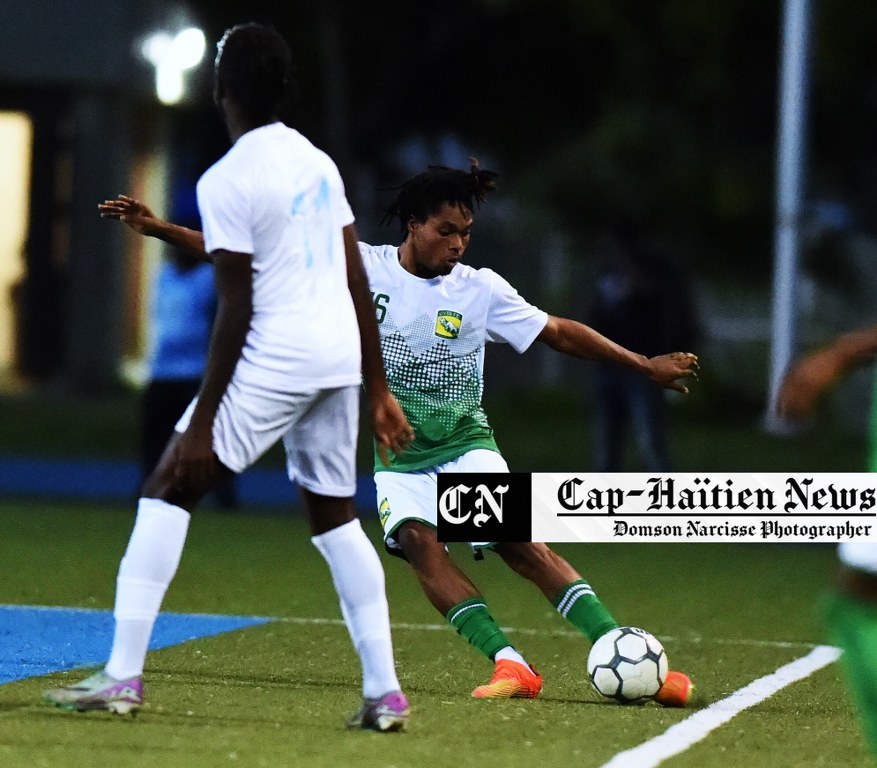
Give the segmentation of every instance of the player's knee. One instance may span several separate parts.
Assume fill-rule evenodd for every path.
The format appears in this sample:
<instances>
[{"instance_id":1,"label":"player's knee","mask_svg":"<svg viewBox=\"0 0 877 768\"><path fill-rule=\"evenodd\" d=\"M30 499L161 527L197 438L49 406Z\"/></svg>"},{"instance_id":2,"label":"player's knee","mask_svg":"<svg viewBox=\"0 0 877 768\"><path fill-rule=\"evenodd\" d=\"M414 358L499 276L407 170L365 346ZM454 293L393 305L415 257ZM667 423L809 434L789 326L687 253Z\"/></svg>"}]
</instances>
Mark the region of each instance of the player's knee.
<instances>
[{"instance_id":1,"label":"player's knee","mask_svg":"<svg viewBox=\"0 0 877 768\"><path fill-rule=\"evenodd\" d=\"M444 546L437 541L436 534L432 528L417 522L408 522L401 526L396 535L397 540L404 554L415 569L419 569L427 562L438 554L444 553Z\"/></svg>"},{"instance_id":2,"label":"player's knee","mask_svg":"<svg viewBox=\"0 0 877 768\"><path fill-rule=\"evenodd\" d=\"M170 461L160 461L144 482L140 493L141 497L154 498L173 503L170 497L175 489L176 483L175 473Z\"/></svg>"},{"instance_id":3,"label":"player's knee","mask_svg":"<svg viewBox=\"0 0 877 768\"><path fill-rule=\"evenodd\" d=\"M309 521L312 535L320 535L352 522L356 517L355 509L352 498L340 497L330 497L315 493L302 487L300 491L306 515Z\"/></svg>"},{"instance_id":4,"label":"player's knee","mask_svg":"<svg viewBox=\"0 0 877 768\"><path fill-rule=\"evenodd\" d=\"M180 507L191 512L198 503L210 489L210 483L206 486L201 483L189 482L184 478L177 477L175 462L167 458L162 460L152 473L145 480L140 492L140 497L158 499L172 505Z\"/></svg>"},{"instance_id":5,"label":"player's knee","mask_svg":"<svg viewBox=\"0 0 877 768\"><path fill-rule=\"evenodd\" d=\"M181 488L173 479L167 480L154 476L150 476L143 485L140 494L141 498L148 498L157 499L191 512L205 494L200 492L187 491Z\"/></svg>"}]
</instances>

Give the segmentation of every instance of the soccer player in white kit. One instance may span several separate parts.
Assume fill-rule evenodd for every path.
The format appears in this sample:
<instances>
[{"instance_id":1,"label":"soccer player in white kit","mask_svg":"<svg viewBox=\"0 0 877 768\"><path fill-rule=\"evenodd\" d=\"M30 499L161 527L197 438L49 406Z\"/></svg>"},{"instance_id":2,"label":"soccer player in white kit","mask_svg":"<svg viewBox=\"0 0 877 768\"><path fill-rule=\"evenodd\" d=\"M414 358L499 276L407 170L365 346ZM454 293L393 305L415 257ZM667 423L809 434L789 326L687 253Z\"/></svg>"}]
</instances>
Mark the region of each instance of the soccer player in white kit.
<instances>
[{"instance_id":1,"label":"soccer player in white kit","mask_svg":"<svg viewBox=\"0 0 877 768\"><path fill-rule=\"evenodd\" d=\"M192 508L220 479L248 468L278 440L284 441L289 478L299 485L316 547L328 563L344 617L363 669L363 705L347 724L380 731L403 730L410 710L395 672L383 571L378 555L361 528L353 507L360 387L364 377L378 440L387 448L402 451L412 434L401 408L389 392L383 370L374 315L343 184L334 162L295 130L278 121L291 83L291 55L285 41L270 27L248 23L228 30L218 45L214 97L224 116L233 147L199 179L197 191L206 251L214 264L219 303L205 376L199 394L177 424L177 432L142 491L136 522L118 573L113 647L105 668L77 684L45 692L46 702L69 710L105 709L120 713L134 712L143 702L142 672L152 627L181 555Z\"/></svg>"},{"instance_id":2,"label":"soccer player in white kit","mask_svg":"<svg viewBox=\"0 0 877 768\"><path fill-rule=\"evenodd\" d=\"M387 216L402 221L405 239L401 246L360 244L370 284L389 384L415 430L415 439L401 454L393 453L391 462L375 461L377 496L388 552L402 555L412 566L429 601L467 641L495 663L493 678L473 691L475 698L535 698L542 689L542 678L512 645L491 614L480 591L456 565L436 536L436 478L438 471L508 472L481 404L485 343L506 342L522 353L537 339L564 353L587 358L608 359L634 368L661 386L686 392L678 379L696 375L697 357L683 351L648 359L624 349L582 324L550 316L525 301L509 283L490 269L476 269L460 263L469 241L475 208L495 186L494 174L474 166L469 172L435 167L405 183ZM514 571L533 582L571 624L592 642L617 625L592 588L568 562L543 543L484 543L475 549L493 548ZM144 204L127 196L100 204L101 215L122 220L137 231L203 255L205 246L199 233L159 220ZM656 699L666 706L685 706L692 686L685 674L673 671Z\"/></svg>"}]
</instances>

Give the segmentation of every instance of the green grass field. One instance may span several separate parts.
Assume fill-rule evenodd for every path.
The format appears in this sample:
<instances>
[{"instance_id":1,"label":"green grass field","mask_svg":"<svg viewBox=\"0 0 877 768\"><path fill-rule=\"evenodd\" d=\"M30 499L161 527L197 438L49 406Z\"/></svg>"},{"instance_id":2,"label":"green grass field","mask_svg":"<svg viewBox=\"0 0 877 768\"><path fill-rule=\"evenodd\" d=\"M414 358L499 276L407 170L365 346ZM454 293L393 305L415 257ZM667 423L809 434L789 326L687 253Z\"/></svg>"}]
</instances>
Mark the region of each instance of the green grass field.
<instances>
[{"instance_id":1,"label":"green grass field","mask_svg":"<svg viewBox=\"0 0 877 768\"><path fill-rule=\"evenodd\" d=\"M209 510L195 514L181 568L164 603L165 610L277 617L275 622L154 652L147 662L147 705L138 718L68 714L42 706L39 692L77 673L22 680L0 686L0 767L37 766L75 768L105 764L191 768L222 766L455 766L512 767L544 764L596 768L710 706L826 642L817 604L834 571L834 549L825 546L735 545L565 545L557 547L593 584L620 621L646 627L663 640L672 664L693 676L700 697L693 710L665 710L654 705L626 708L600 702L585 678L586 645L531 585L510 574L495 557L475 564L462 548L456 554L461 565L482 588L496 616L545 677L544 695L534 701L483 702L471 699L468 692L491 675L491 665L454 635L427 603L404 563L384 557L399 673L415 707L410 732L396 736L344 731L342 721L359 703L359 671L324 565L296 514L229 515ZM1 603L112 609L115 574L134 517L130 509L4 499L0 504ZM740 713L661 765L705 767L871 766L834 663ZM839 431L825 418L793 440L764 434L756 407L739 402L716 411L695 397L672 411L671 442L678 472L863 471L865 440ZM109 399L72 401L59 392L0 397L0 452L21 455L133 458L136 454L136 396L128 391ZM487 408L510 467L519 471L585 471L589 461L588 405L580 392L510 395L490 399ZM642 768L637 759L611 767ZM369 451L361 450L361 464L366 471ZM377 526L366 528L377 541Z\"/></svg>"},{"instance_id":2,"label":"green grass field","mask_svg":"<svg viewBox=\"0 0 877 768\"><path fill-rule=\"evenodd\" d=\"M692 710L665 710L653 704L625 708L603 702L589 689L585 675L586 646L531 585L511 575L494 556L475 564L463 549L457 553L461 565L482 587L499 621L546 678L543 695L535 701L476 701L469 696L471 688L489 678L491 665L459 639L428 606L405 563L384 557L399 672L415 711L408 733L386 735L345 731L341 721L358 705L359 671L324 565L299 518L239 516L207 511L195 515L182 565L164 604L166 611L275 616L276 622L152 652L146 668L148 704L137 718L60 712L39 703L40 690L76 676L70 672L0 685L0 766L89 767L102 764L195 768L219 766L478 766L482 768L537 765L603 766L618 753L652 739L704 708L827 642L816 606L835 565L832 547L763 545L565 545L556 547L588 577L620 621L647 627L663 640L673 666L687 671L696 682L699 698ZM0 504L0 560L3 564L2 603L111 609L116 569L133 519L126 509L6 501ZM698 767L869 766L869 759L834 663L744 711L662 765ZM376 540L377 527L366 526Z\"/></svg>"}]
</instances>

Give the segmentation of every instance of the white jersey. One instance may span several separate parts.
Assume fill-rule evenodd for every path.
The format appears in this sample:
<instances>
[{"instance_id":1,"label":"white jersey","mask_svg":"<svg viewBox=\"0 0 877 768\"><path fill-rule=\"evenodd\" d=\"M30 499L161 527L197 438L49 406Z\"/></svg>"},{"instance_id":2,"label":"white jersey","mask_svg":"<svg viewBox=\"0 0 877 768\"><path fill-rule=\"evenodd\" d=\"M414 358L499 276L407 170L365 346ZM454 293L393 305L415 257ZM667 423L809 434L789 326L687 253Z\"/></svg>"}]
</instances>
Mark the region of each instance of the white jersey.
<instances>
[{"instance_id":1,"label":"white jersey","mask_svg":"<svg viewBox=\"0 0 877 768\"><path fill-rule=\"evenodd\" d=\"M526 350L546 325L548 314L525 301L507 281L490 269L476 269L461 263L456 265L449 275L424 280L409 273L399 264L397 247L359 244L374 301L388 383L416 433L412 445L392 461L391 470L408 471L439 465L477 448L497 450L491 429L482 408L484 349L487 342L510 343L519 353Z\"/></svg>"},{"instance_id":2,"label":"white jersey","mask_svg":"<svg viewBox=\"0 0 877 768\"><path fill-rule=\"evenodd\" d=\"M234 376L244 381L283 392L354 385L361 381L361 357L358 327L348 286L342 228L354 221L335 162L296 131L278 122L245 133L198 181L197 193L207 253L224 250L252 255L253 285L253 318Z\"/></svg>"}]
</instances>

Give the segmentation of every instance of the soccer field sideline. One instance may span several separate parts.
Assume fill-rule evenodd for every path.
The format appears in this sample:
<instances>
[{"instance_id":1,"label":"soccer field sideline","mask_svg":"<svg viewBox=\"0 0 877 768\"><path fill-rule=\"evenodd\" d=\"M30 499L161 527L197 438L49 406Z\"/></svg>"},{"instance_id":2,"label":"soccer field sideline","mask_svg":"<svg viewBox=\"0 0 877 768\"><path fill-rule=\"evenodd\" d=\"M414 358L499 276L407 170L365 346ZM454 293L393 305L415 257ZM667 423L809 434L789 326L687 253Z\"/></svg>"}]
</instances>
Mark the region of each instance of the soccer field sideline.
<instances>
[{"instance_id":1,"label":"soccer field sideline","mask_svg":"<svg viewBox=\"0 0 877 768\"><path fill-rule=\"evenodd\" d=\"M657 635L662 642L677 643L727 645L736 646L793 649L814 649L828 646L824 644L799 641L782 641L739 638L735 639L692 637L677 637L665 635ZM263 623L273 622L306 625L320 625L346 627L343 619L323 617L255 616L248 617L256 622ZM508 634L518 634L532 636L561 637L581 637L580 632L563 629L552 630L506 626L500 628ZM61 610L72 613L106 613L104 609L50 605L16 605L1 605L0 608L13 608L40 611ZM391 630L443 632L454 630L446 623L429 623L391 622ZM227 614L194 612L185 614L194 618L217 619L229 618Z\"/></svg>"},{"instance_id":2,"label":"soccer field sideline","mask_svg":"<svg viewBox=\"0 0 877 768\"><path fill-rule=\"evenodd\" d=\"M771 674L759 678L723 699L695 712L683 721L675 724L659 735L635 747L617 754L600 768L654 768L666 760L685 751L746 709L756 706L789 685L805 678L837 660L842 652L833 646L817 646L807 654L781 667Z\"/></svg>"},{"instance_id":3,"label":"soccer field sideline","mask_svg":"<svg viewBox=\"0 0 877 768\"><path fill-rule=\"evenodd\" d=\"M824 644L795 641L781 641L746 639L733 639L690 637L683 638L659 634L658 639L663 642L678 643L729 645L734 646L794 649L812 649L825 646ZM501 629L508 634L517 634L533 636L560 637L582 637L579 632L565 629L551 630L502 626ZM345 626L342 619L310 617L257 617L270 621L285 623L308 625L330 625ZM391 622L391 630L430 631L453 631L449 624Z\"/></svg>"}]
</instances>

